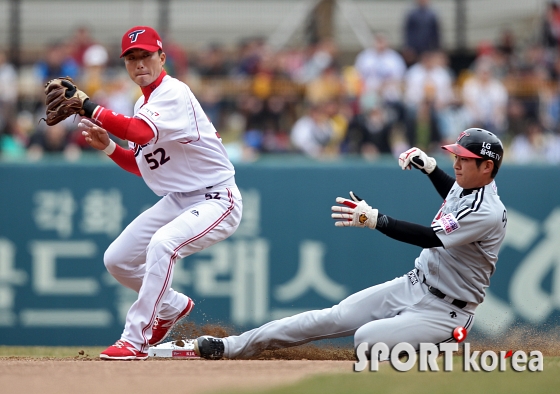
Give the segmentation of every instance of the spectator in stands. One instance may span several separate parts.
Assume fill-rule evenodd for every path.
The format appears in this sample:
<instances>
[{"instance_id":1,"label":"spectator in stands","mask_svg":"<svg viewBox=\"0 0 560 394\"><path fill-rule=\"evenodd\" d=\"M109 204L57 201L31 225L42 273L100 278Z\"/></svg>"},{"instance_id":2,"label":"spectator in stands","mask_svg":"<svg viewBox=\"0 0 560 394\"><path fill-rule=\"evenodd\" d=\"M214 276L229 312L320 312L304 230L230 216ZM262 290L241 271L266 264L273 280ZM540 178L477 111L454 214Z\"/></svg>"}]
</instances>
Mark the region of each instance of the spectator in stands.
<instances>
[{"instance_id":1,"label":"spectator in stands","mask_svg":"<svg viewBox=\"0 0 560 394\"><path fill-rule=\"evenodd\" d=\"M25 157L30 133L35 124L32 114L27 111L22 111L16 115L18 116L10 118L6 124L4 125L3 132L0 132L0 153L3 158L20 158Z\"/></svg>"},{"instance_id":2,"label":"spectator in stands","mask_svg":"<svg viewBox=\"0 0 560 394\"><path fill-rule=\"evenodd\" d=\"M210 82L211 83L206 83L204 89L201 90L198 97L202 108L207 116L216 128L220 130L222 111L224 103L222 92L219 84Z\"/></svg>"},{"instance_id":3,"label":"spectator in stands","mask_svg":"<svg viewBox=\"0 0 560 394\"><path fill-rule=\"evenodd\" d=\"M508 101L506 112L507 120L507 133L503 141L505 144L509 144L514 137L521 134L525 133L525 130L529 127L530 122L535 120L528 116L525 106L520 98L515 97L511 97Z\"/></svg>"},{"instance_id":4,"label":"spectator in stands","mask_svg":"<svg viewBox=\"0 0 560 394\"><path fill-rule=\"evenodd\" d=\"M272 95L266 99L261 99L253 95L248 95L240 98L238 106L245 119L245 132L243 137L245 146L257 153L271 153L286 152L290 150L290 139L288 133L289 129L293 123L289 118L288 103L284 98L278 95Z\"/></svg>"},{"instance_id":5,"label":"spectator in stands","mask_svg":"<svg viewBox=\"0 0 560 394\"><path fill-rule=\"evenodd\" d=\"M225 77L229 75L231 70L231 65L228 61L224 48L220 44L213 43L198 53L196 65L196 69L201 77Z\"/></svg>"},{"instance_id":6,"label":"spectator in stands","mask_svg":"<svg viewBox=\"0 0 560 394\"><path fill-rule=\"evenodd\" d=\"M416 146L425 151L430 151L437 148L441 140L440 121L440 111L450 103L453 97L452 84L453 80L449 71L445 66L441 52L424 52L421 57L421 61L409 68L405 75L405 93L404 97L406 109L406 136L410 146Z\"/></svg>"},{"instance_id":7,"label":"spectator in stands","mask_svg":"<svg viewBox=\"0 0 560 394\"><path fill-rule=\"evenodd\" d=\"M471 127L470 118L468 111L464 105L461 92L454 89L453 96L449 104L440 111L439 121L441 136L443 144L453 143L456 139L457 135L457 130L465 130Z\"/></svg>"},{"instance_id":8,"label":"spectator in stands","mask_svg":"<svg viewBox=\"0 0 560 394\"><path fill-rule=\"evenodd\" d=\"M244 40L240 43L237 51L238 53L238 58L235 63L232 72L233 75L239 77L248 77L253 75L257 72L262 53L265 49L265 44L263 39L259 38L251 38L253 39Z\"/></svg>"},{"instance_id":9,"label":"spectator in stands","mask_svg":"<svg viewBox=\"0 0 560 394\"><path fill-rule=\"evenodd\" d=\"M164 67L167 73L172 76L176 78L181 80L185 80L188 76L189 66L189 59L187 53L183 47L183 46L178 43L169 37L161 37L166 44L165 52L166 54L166 61Z\"/></svg>"},{"instance_id":10,"label":"spectator in stands","mask_svg":"<svg viewBox=\"0 0 560 394\"><path fill-rule=\"evenodd\" d=\"M291 131L291 141L294 147L299 151L311 157L316 158L324 157L325 149L329 144L333 138L334 134L331 122L326 112L323 104L309 104L308 109L306 114L296 121Z\"/></svg>"},{"instance_id":11,"label":"spectator in stands","mask_svg":"<svg viewBox=\"0 0 560 394\"><path fill-rule=\"evenodd\" d=\"M251 94L239 96L237 104L240 112L243 116L245 120L245 132L243 137L245 145L256 152L260 152L263 145L265 116L264 113L264 101L256 96Z\"/></svg>"},{"instance_id":12,"label":"spectator in stands","mask_svg":"<svg viewBox=\"0 0 560 394\"><path fill-rule=\"evenodd\" d=\"M516 41L514 33L511 29L503 29L501 32L496 44L496 49L507 56L513 56L515 53L516 45Z\"/></svg>"},{"instance_id":13,"label":"spectator in stands","mask_svg":"<svg viewBox=\"0 0 560 394\"><path fill-rule=\"evenodd\" d=\"M556 164L560 164L560 135L549 132L544 132L542 125L537 122L531 122L527 128L520 134L514 137L510 146L510 152L507 157L510 157L513 162L520 163L535 163L535 162Z\"/></svg>"},{"instance_id":14,"label":"spectator in stands","mask_svg":"<svg viewBox=\"0 0 560 394\"><path fill-rule=\"evenodd\" d=\"M70 56L74 59L74 62L81 68L84 64L84 55L87 49L96 43L92 36L89 27L85 26L78 26L75 30L73 35L69 43Z\"/></svg>"},{"instance_id":15,"label":"spectator in stands","mask_svg":"<svg viewBox=\"0 0 560 394\"><path fill-rule=\"evenodd\" d=\"M332 67L335 62L336 56L338 50L335 42L331 39L325 39L315 44L311 44L308 48L308 56L301 68L299 74L296 78L298 82L305 84L319 77L327 68Z\"/></svg>"},{"instance_id":16,"label":"spectator in stands","mask_svg":"<svg viewBox=\"0 0 560 394\"><path fill-rule=\"evenodd\" d=\"M503 83L492 75L493 65L490 58L483 57L476 60L475 73L471 78L466 80L463 86L463 99L470 117L470 123L474 126L483 128L492 132L501 137L505 131L506 123L506 107L508 99L508 93Z\"/></svg>"},{"instance_id":17,"label":"spectator in stands","mask_svg":"<svg viewBox=\"0 0 560 394\"><path fill-rule=\"evenodd\" d=\"M234 63L222 45L218 43L211 43L203 48L193 57L193 61L191 67L195 74L199 76L201 84L198 88L198 95L201 106L219 132L223 125L226 111L228 107L228 103L224 93L227 89L226 79L234 77L252 78L257 71L259 61L261 57L260 50L260 40L256 39L251 39L241 43L237 53L239 57L237 65ZM194 91L196 85L191 81L189 84ZM244 117L249 116L248 111L243 113ZM241 102L246 103L246 100L238 100Z\"/></svg>"},{"instance_id":18,"label":"spectator in stands","mask_svg":"<svg viewBox=\"0 0 560 394\"><path fill-rule=\"evenodd\" d=\"M483 54L479 52L476 58L485 56L490 58L492 63L492 74L498 79L503 81L505 79L510 75L519 62L516 42L516 38L512 30L508 29L503 29L500 34L494 45L490 45L489 50ZM477 63L473 63L474 66Z\"/></svg>"},{"instance_id":19,"label":"spectator in stands","mask_svg":"<svg viewBox=\"0 0 560 394\"><path fill-rule=\"evenodd\" d=\"M15 118L18 95L18 76L15 67L8 61L4 51L0 50L0 136L3 130L7 129L10 123Z\"/></svg>"},{"instance_id":20,"label":"spectator in stands","mask_svg":"<svg viewBox=\"0 0 560 394\"><path fill-rule=\"evenodd\" d=\"M503 51L500 47L496 47L489 55L492 65L492 73L494 77L501 81L506 80L512 73L516 64L516 53L510 54Z\"/></svg>"},{"instance_id":21,"label":"spectator in stands","mask_svg":"<svg viewBox=\"0 0 560 394\"><path fill-rule=\"evenodd\" d=\"M293 81L297 81L297 76L301 74L301 70L304 64L306 59L303 48L295 48L285 49L278 52L277 55L277 65L282 75L284 75L288 78Z\"/></svg>"},{"instance_id":22,"label":"spectator in stands","mask_svg":"<svg viewBox=\"0 0 560 394\"><path fill-rule=\"evenodd\" d=\"M278 65L276 53L264 47L260 55L258 63L256 64L255 71L253 75L252 86L252 93L264 100L270 97L273 93L273 85L274 81L279 81L282 79L286 78L286 76Z\"/></svg>"},{"instance_id":23,"label":"spectator in stands","mask_svg":"<svg viewBox=\"0 0 560 394\"><path fill-rule=\"evenodd\" d=\"M288 152L291 148L289 133L289 128L293 122L288 120L289 109L287 108L289 104L284 98L278 95L271 95L265 102L263 122L264 122L264 131L262 148L262 152L269 153L279 153Z\"/></svg>"},{"instance_id":24,"label":"spectator in stands","mask_svg":"<svg viewBox=\"0 0 560 394\"><path fill-rule=\"evenodd\" d=\"M537 43L530 43L520 50L516 62L509 76L504 79L504 82L509 89L511 94L520 98L525 108L526 116L532 119L537 119L539 110L539 89L546 81L550 76L554 75L554 58L549 56L543 46Z\"/></svg>"},{"instance_id":25,"label":"spectator in stands","mask_svg":"<svg viewBox=\"0 0 560 394\"><path fill-rule=\"evenodd\" d=\"M560 8L557 0L549 0L547 6L542 22L541 42L545 47L553 50L557 49L560 42Z\"/></svg>"},{"instance_id":26,"label":"spectator in stands","mask_svg":"<svg viewBox=\"0 0 560 394\"><path fill-rule=\"evenodd\" d=\"M57 41L48 45L46 51L44 59L38 61L35 65L35 70L37 77L41 80L43 84L52 79L62 76L68 76L75 79L79 76L80 69L76 61L72 57L70 53L68 44L62 41Z\"/></svg>"},{"instance_id":27,"label":"spectator in stands","mask_svg":"<svg viewBox=\"0 0 560 394\"><path fill-rule=\"evenodd\" d=\"M549 71L553 66L553 60L556 55L552 56L546 52L543 46L537 43L531 43L526 46L520 51L520 55L516 65L516 70L519 76L532 82L532 80L540 71Z\"/></svg>"},{"instance_id":28,"label":"spectator in stands","mask_svg":"<svg viewBox=\"0 0 560 394\"><path fill-rule=\"evenodd\" d=\"M75 144L70 143L69 136L70 134L67 126L68 122L62 122L56 125L47 127L42 127L33 134L30 139L28 149L28 155L30 159L37 160L43 157L44 153L62 153L69 159L78 158L80 149Z\"/></svg>"},{"instance_id":29,"label":"spectator in stands","mask_svg":"<svg viewBox=\"0 0 560 394\"><path fill-rule=\"evenodd\" d=\"M556 133L560 133L560 81L551 79L541 88L539 96L539 102L540 108L539 113L539 117L544 127Z\"/></svg>"},{"instance_id":30,"label":"spectator in stands","mask_svg":"<svg viewBox=\"0 0 560 394\"><path fill-rule=\"evenodd\" d=\"M99 104L111 109L118 113L128 116L132 116L134 104L140 94L136 84L133 83L124 69L119 69L107 74L106 72L103 86L93 95L92 100Z\"/></svg>"},{"instance_id":31,"label":"spectator in stands","mask_svg":"<svg viewBox=\"0 0 560 394\"><path fill-rule=\"evenodd\" d=\"M106 82L106 78L105 73L108 60L108 53L105 47L100 44L94 44L87 48L83 55L83 67L81 75L81 82L80 86L83 86L84 92L90 96L95 95L97 91L103 88Z\"/></svg>"},{"instance_id":32,"label":"spectator in stands","mask_svg":"<svg viewBox=\"0 0 560 394\"><path fill-rule=\"evenodd\" d=\"M389 105L395 109L399 115L402 115L402 85L406 67L404 60L398 52L390 48L387 38L383 33L377 33L374 38L374 42L373 46L364 50L358 54L355 63L355 67L363 81L363 87L364 91L378 95Z\"/></svg>"},{"instance_id":33,"label":"spectator in stands","mask_svg":"<svg viewBox=\"0 0 560 394\"><path fill-rule=\"evenodd\" d=\"M404 46L403 50L408 64L414 63L424 52L438 50L440 49L440 33L439 20L437 15L429 4L429 0L416 0L417 7L413 9L407 14L404 25Z\"/></svg>"},{"instance_id":34,"label":"spectator in stands","mask_svg":"<svg viewBox=\"0 0 560 394\"><path fill-rule=\"evenodd\" d=\"M318 76L306 83L305 88L305 101L312 103L317 103L335 101L344 95L344 86L341 74L334 63L322 70Z\"/></svg>"},{"instance_id":35,"label":"spectator in stands","mask_svg":"<svg viewBox=\"0 0 560 394\"><path fill-rule=\"evenodd\" d=\"M352 117L352 109L346 102L339 97L334 97L324 102L323 106L325 113L329 120L332 130L332 136L324 151L325 155L330 156L338 156L341 152L341 146L346 137L349 123Z\"/></svg>"},{"instance_id":36,"label":"spectator in stands","mask_svg":"<svg viewBox=\"0 0 560 394\"><path fill-rule=\"evenodd\" d=\"M363 157L370 160L375 159L381 154L391 154L390 136L394 119L391 119L390 112L385 109L382 99L374 91L370 91L360 97L360 112L352 118L348 126L345 140L343 144L343 150L348 153L359 154Z\"/></svg>"}]
</instances>

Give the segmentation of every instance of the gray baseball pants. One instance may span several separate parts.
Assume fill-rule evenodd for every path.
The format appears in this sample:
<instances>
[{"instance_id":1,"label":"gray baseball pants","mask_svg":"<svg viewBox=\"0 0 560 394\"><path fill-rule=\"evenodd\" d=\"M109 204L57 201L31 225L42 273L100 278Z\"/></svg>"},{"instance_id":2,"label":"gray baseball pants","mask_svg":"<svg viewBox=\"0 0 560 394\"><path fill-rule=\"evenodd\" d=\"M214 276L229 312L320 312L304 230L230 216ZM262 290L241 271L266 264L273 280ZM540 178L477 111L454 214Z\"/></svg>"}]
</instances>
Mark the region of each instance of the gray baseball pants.
<instances>
[{"instance_id":1,"label":"gray baseball pants","mask_svg":"<svg viewBox=\"0 0 560 394\"><path fill-rule=\"evenodd\" d=\"M241 359L253 357L263 351L295 346L322 339L342 337L353 335L355 349L360 343L367 342L369 347L375 343L384 342L390 349L399 342L408 342L418 350L420 343L432 343L453 342L452 332L458 326L463 326L469 331L473 326L475 305L470 304L462 309L428 292L428 286L420 281L416 269L402 276L351 295L333 307L305 312L278 320L272 321L238 336L231 336L224 338L225 351L224 356L231 359Z\"/></svg>"}]
</instances>

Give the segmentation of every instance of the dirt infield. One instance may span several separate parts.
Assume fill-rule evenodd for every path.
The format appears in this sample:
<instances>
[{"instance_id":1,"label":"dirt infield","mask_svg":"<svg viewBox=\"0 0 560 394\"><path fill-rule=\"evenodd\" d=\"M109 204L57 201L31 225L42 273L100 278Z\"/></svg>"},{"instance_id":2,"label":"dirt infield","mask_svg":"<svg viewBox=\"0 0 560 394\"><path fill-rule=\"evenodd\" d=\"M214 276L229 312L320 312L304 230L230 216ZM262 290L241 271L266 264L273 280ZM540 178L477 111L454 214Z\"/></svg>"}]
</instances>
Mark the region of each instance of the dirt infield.
<instances>
[{"instance_id":1,"label":"dirt infield","mask_svg":"<svg viewBox=\"0 0 560 394\"><path fill-rule=\"evenodd\" d=\"M227 360L215 361L197 360L171 361L149 360L142 362L85 362L81 360L65 359L15 359L5 358L0 360L0 385L2 394L40 393L44 394L89 393L120 394L131 393L138 394L163 392L167 394L182 393L197 393L230 392L236 389L256 389L291 383L313 374L334 372L339 373L347 372L351 374L353 364L349 361L274 360L264 361L259 360L237 361Z\"/></svg>"},{"instance_id":2,"label":"dirt infield","mask_svg":"<svg viewBox=\"0 0 560 394\"><path fill-rule=\"evenodd\" d=\"M161 392L168 394L181 393L227 393L242 389L262 390L276 386L289 384L313 375L323 373L352 373L354 360L353 349L311 345L265 352L253 360L223 360L219 361L152 359L141 362L114 362L101 361L96 354L89 355L78 352L72 357L0 357L0 390L1 394L30 393L53 394L80 393L87 394L92 393L117 394L132 393L139 394ZM560 356L560 332L538 333L526 328L516 328L499 340L483 342L471 342L472 350L541 350L544 356ZM207 326L200 328L187 324L172 336L195 337L203 333L218 336L225 336L229 331L220 326Z\"/></svg>"}]
</instances>

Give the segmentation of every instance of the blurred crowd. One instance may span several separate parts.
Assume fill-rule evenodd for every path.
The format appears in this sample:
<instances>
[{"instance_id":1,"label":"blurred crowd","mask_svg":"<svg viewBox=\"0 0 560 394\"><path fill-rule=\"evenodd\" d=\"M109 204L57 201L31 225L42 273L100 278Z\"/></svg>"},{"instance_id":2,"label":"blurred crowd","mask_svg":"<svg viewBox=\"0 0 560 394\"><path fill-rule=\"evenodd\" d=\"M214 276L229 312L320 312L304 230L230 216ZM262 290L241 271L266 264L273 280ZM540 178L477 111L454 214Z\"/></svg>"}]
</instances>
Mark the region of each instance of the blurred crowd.
<instances>
[{"instance_id":1,"label":"blurred crowd","mask_svg":"<svg viewBox=\"0 0 560 394\"><path fill-rule=\"evenodd\" d=\"M549 2L540 29L529 42L520 42L511 30L505 30L497 37L479 44L468 66L454 70L450 64L450 54L442 49L439 17L428 0L418 0L403 18L402 31L403 43L398 47L391 47L384 32L376 32L370 47L360 52L349 62L343 62L335 41L327 39L296 48L272 50L263 38L249 38L230 49L216 43L190 52L180 44L164 38L167 73L189 84L221 136L232 161L253 161L263 154L297 153L319 159L328 159L352 155L374 160L385 155L396 155L414 145L431 154L441 154L440 145L455 140L460 131L470 127L482 127L496 133L506 145L506 161L523 163L534 162L560 163L560 6L555 2ZM54 77L69 76L95 101L117 112L130 115L141 92L130 80L116 51L98 43L86 27L79 27L71 36L49 44L35 64L17 70L8 61L5 53L0 50L0 155L6 158L40 159L45 153L57 152L74 161L90 149L77 129L78 119L70 118L56 126L48 127L40 120L44 115L43 83Z\"/></svg>"}]
</instances>

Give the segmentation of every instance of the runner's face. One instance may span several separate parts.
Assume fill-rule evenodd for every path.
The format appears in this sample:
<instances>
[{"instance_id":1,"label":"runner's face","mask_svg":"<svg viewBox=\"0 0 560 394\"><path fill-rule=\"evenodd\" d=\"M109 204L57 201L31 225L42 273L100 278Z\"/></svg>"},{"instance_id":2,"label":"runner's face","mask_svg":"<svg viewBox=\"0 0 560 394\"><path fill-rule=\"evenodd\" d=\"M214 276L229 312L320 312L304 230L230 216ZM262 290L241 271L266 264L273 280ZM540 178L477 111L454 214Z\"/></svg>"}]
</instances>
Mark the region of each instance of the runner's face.
<instances>
[{"instance_id":1,"label":"runner's face","mask_svg":"<svg viewBox=\"0 0 560 394\"><path fill-rule=\"evenodd\" d=\"M470 158L455 156L454 164L453 168L454 168L456 180L459 186L465 189L470 189L482 187L489 183L491 179L490 176L493 166L492 161L488 160L484 162L479 166L476 165L476 161L474 158Z\"/></svg>"},{"instance_id":2,"label":"runner's face","mask_svg":"<svg viewBox=\"0 0 560 394\"><path fill-rule=\"evenodd\" d=\"M125 65L131 79L138 85L142 87L147 86L156 80L159 76L163 68L165 61L165 55L163 52L160 56L157 52L151 52L137 48L129 51L124 57Z\"/></svg>"}]
</instances>

